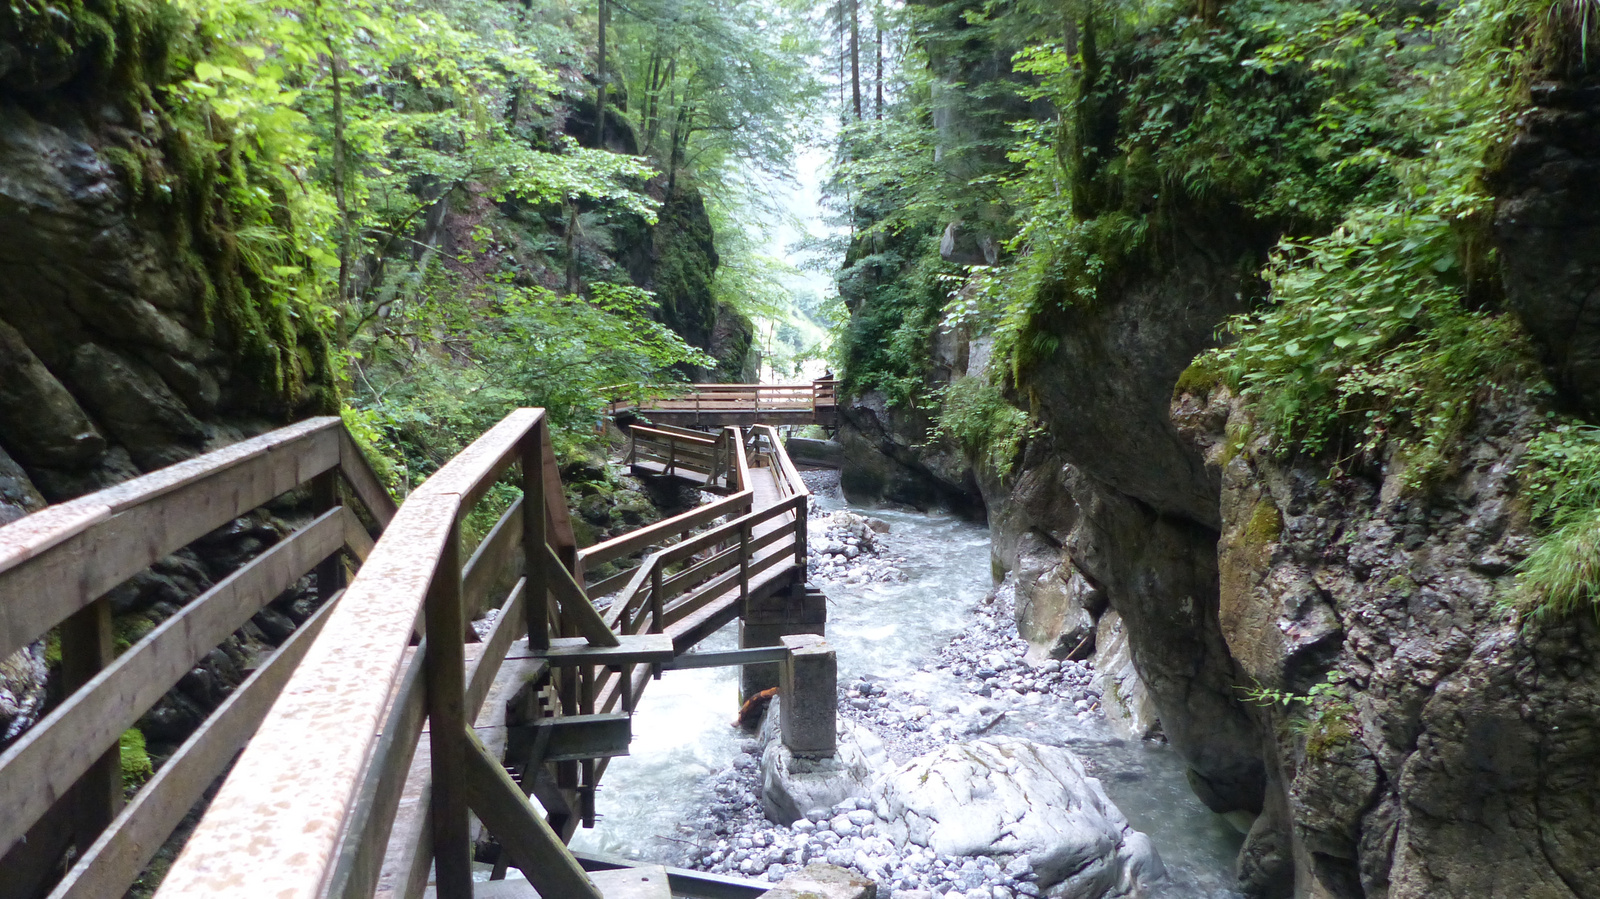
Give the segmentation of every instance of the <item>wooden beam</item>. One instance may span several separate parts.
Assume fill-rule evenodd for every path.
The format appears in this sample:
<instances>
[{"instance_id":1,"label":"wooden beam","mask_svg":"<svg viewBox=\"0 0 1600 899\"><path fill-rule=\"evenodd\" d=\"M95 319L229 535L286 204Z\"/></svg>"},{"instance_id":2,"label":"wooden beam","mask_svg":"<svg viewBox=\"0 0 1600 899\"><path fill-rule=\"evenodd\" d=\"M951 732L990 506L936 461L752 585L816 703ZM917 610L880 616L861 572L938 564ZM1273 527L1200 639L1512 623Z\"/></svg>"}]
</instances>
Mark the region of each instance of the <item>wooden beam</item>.
<instances>
[{"instance_id":1,"label":"wooden beam","mask_svg":"<svg viewBox=\"0 0 1600 899\"><path fill-rule=\"evenodd\" d=\"M648 664L670 661L675 654L670 637L661 634L619 635L617 646L595 646L583 638L556 638L551 640L551 646L545 650L524 650L512 657L545 658L554 667L582 665L601 665L618 666L626 664Z\"/></svg>"},{"instance_id":2,"label":"wooden beam","mask_svg":"<svg viewBox=\"0 0 1600 899\"><path fill-rule=\"evenodd\" d=\"M557 597L563 611L577 628L580 634L589 641L592 646L620 646L617 634L613 632L580 587L570 571L563 566L550 547L546 545L551 590Z\"/></svg>"},{"instance_id":3,"label":"wooden beam","mask_svg":"<svg viewBox=\"0 0 1600 899\"><path fill-rule=\"evenodd\" d=\"M326 880L396 678L405 659L416 616L459 508L459 497L422 494L409 497L330 618L209 807L159 889L161 899L212 897L245 883L253 893L288 899L314 899Z\"/></svg>"},{"instance_id":4,"label":"wooden beam","mask_svg":"<svg viewBox=\"0 0 1600 899\"><path fill-rule=\"evenodd\" d=\"M106 752L117 747L120 736L203 656L343 543L343 508L326 512L206 591L137 642L0 755L0 806L8 811L0 820L0 847L8 847ZM121 791L119 765L115 789Z\"/></svg>"},{"instance_id":5,"label":"wooden beam","mask_svg":"<svg viewBox=\"0 0 1600 899\"><path fill-rule=\"evenodd\" d=\"M750 508L753 492L746 490L704 505L684 513L635 530L580 551L579 555L588 564L598 564L616 559L682 534L719 517Z\"/></svg>"},{"instance_id":6,"label":"wooden beam","mask_svg":"<svg viewBox=\"0 0 1600 899\"><path fill-rule=\"evenodd\" d=\"M540 895L565 899L604 899L551 827L531 805L500 762L489 755L473 732L463 729L467 749L461 773L467 802Z\"/></svg>"},{"instance_id":7,"label":"wooden beam","mask_svg":"<svg viewBox=\"0 0 1600 899\"><path fill-rule=\"evenodd\" d=\"M345 429L339 428L339 469L356 496L381 529L387 527L397 511L397 506L390 494L379 480L366 457Z\"/></svg>"},{"instance_id":8,"label":"wooden beam","mask_svg":"<svg viewBox=\"0 0 1600 899\"><path fill-rule=\"evenodd\" d=\"M431 812L436 881L442 894L451 897L471 897L471 849L467 802L457 778L469 752L461 737L468 725L465 707L464 652L464 622L460 581L459 524L452 523L425 604L427 647L424 657L432 775Z\"/></svg>"},{"instance_id":9,"label":"wooden beam","mask_svg":"<svg viewBox=\"0 0 1600 899\"><path fill-rule=\"evenodd\" d=\"M6 657L122 582L177 549L338 464L337 418L325 418L287 428L198 457L60 506L60 512L40 511L47 521L57 521L71 536L39 535L34 525L20 529L16 538L7 532L35 517L30 516L0 530L0 658Z\"/></svg>"},{"instance_id":10,"label":"wooden beam","mask_svg":"<svg viewBox=\"0 0 1600 899\"><path fill-rule=\"evenodd\" d=\"M631 738L631 713L590 713L567 716L556 716L541 718L527 724L508 726L507 758L519 759L532 753L539 762L582 761L628 755ZM536 753L532 752L533 745L540 747Z\"/></svg>"},{"instance_id":11,"label":"wooden beam","mask_svg":"<svg viewBox=\"0 0 1600 899\"><path fill-rule=\"evenodd\" d=\"M337 597L329 600L235 690L178 749L91 846L87 848L50 895L50 899L92 899L122 895L196 802L252 735L337 602Z\"/></svg>"},{"instance_id":12,"label":"wooden beam","mask_svg":"<svg viewBox=\"0 0 1600 899\"><path fill-rule=\"evenodd\" d=\"M519 496L505 512L473 553L463 570L462 579L462 591L468 620L476 619L480 611L488 605L491 588L522 576L523 563L521 542L525 524L522 510L524 499Z\"/></svg>"}]
</instances>

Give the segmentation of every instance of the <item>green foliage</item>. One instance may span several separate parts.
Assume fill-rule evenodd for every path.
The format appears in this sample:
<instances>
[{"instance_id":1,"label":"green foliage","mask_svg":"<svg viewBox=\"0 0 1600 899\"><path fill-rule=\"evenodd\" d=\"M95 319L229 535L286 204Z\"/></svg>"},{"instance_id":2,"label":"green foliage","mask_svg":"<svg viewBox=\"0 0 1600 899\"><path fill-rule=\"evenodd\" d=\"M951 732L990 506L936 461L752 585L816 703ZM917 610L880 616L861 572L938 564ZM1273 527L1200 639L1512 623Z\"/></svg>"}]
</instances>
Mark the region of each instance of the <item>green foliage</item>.
<instances>
[{"instance_id":1,"label":"green foliage","mask_svg":"<svg viewBox=\"0 0 1600 899\"><path fill-rule=\"evenodd\" d=\"M125 790L133 791L145 783L154 773L153 766L148 754L144 734L137 728L131 728L123 732L119 740L122 782Z\"/></svg>"},{"instance_id":2,"label":"green foliage","mask_svg":"<svg viewBox=\"0 0 1600 899\"><path fill-rule=\"evenodd\" d=\"M1320 760L1355 737L1355 708L1344 695L1342 685L1346 675L1338 669L1334 669L1304 694L1268 688L1258 683L1250 688L1240 688L1246 700L1256 705L1279 709L1286 714L1288 732L1305 741L1306 756L1313 760Z\"/></svg>"},{"instance_id":3,"label":"green foliage","mask_svg":"<svg viewBox=\"0 0 1600 899\"><path fill-rule=\"evenodd\" d=\"M1509 603L1520 613L1532 619L1558 619L1588 607L1600 617L1600 427L1564 423L1537 436L1528 447L1518 473L1534 519L1545 528L1546 536L1518 566L1516 583L1508 595Z\"/></svg>"},{"instance_id":4,"label":"green foliage","mask_svg":"<svg viewBox=\"0 0 1600 899\"><path fill-rule=\"evenodd\" d=\"M1033 430L1028 415L1010 404L1004 397L1002 386L985 376L957 378L937 396L939 410L929 439L947 438L956 442L971 458L984 460L992 470L1003 476L1010 473L1019 456L1024 441Z\"/></svg>"},{"instance_id":5,"label":"green foliage","mask_svg":"<svg viewBox=\"0 0 1600 899\"><path fill-rule=\"evenodd\" d=\"M562 297L540 288L492 285L475 292L461 291L462 281L436 266L417 301L395 304L377 335L358 343L354 363L357 374L347 419L359 423L358 437L395 455L396 477L403 489L416 484L515 406L545 407L559 452L565 455L593 438L605 401L598 388L614 385L656 383L670 379L673 367L683 365L711 366L714 362L651 317L653 298L637 287L599 282L590 285L590 297ZM426 334L439 349L416 353L413 342L418 334Z\"/></svg>"},{"instance_id":6,"label":"green foliage","mask_svg":"<svg viewBox=\"0 0 1600 899\"><path fill-rule=\"evenodd\" d=\"M1436 469L1465 425L1486 385L1531 373L1531 354L1513 318L1463 309L1464 285L1459 275L1461 243L1449 217L1393 202L1380 208L1360 210L1327 237L1280 246L1266 272L1273 304L1260 313L1230 323L1236 342L1209 357L1253 404L1286 451L1320 452L1335 447L1341 457L1373 454L1386 441L1399 441L1412 461L1407 475L1416 484Z\"/></svg>"}]
</instances>

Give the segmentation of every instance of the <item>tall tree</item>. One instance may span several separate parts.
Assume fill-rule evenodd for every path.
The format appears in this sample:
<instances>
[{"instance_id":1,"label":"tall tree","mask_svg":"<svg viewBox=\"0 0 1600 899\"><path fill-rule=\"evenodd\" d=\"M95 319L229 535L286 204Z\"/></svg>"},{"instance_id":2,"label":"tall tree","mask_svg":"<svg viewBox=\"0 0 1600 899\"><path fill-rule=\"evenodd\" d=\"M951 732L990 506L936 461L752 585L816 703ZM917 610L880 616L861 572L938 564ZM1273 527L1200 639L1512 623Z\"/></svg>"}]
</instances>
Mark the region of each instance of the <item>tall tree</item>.
<instances>
[{"instance_id":1,"label":"tall tree","mask_svg":"<svg viewBox=\"0 0 1600 899\"><path fill-rule=\"evenodd\" d=\"M859 0L848 0L847 6L849 15L849 44L852 105L855 118L858 122L862 117L860 74L859 31Z\"/></svg>"},{"instance_id":2,"label":"tall tree","mask_svg":"<svg viewBox=\"0 0 1600 899\"><path fill-rule=\"evenodd\" d=\"M598 84L596 108L595 147L604 149L606 123L607 73L607 21L609 14L608 0L598 0L598 20L597 53Z\"/></svg>"}]
</instances>

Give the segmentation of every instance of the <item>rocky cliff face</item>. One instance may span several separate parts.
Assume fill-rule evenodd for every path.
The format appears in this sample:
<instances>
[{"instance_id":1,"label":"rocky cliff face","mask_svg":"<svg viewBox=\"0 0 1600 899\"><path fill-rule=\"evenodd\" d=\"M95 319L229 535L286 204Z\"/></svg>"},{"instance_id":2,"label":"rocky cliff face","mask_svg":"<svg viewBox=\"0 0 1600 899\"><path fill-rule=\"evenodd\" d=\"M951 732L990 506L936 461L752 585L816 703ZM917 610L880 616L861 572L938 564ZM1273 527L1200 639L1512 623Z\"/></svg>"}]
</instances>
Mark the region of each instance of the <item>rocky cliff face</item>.
<instances>
[{"instance_id":1,"label":"rocky cliff face","mask_svg":"<svg viewBox=\"0 0 1600 899\"><path fill-rule=\"evenodd\" d=\"M1197 793L1214 808L1256 814L1239 865L1242 886L1252 897L1377 897L1600 896L1592 835L1600 824L1600 726L1593 711L1600 696L1600 627L1591 616L1521 622L1500 603L1514 567L1536 541L1516 474L1528 441L1546 413L1536 386L1484 385L1479 410L1443 473L1423 484L1411 482L1397 456L1363 466L1275 456L1245 406L1218 386L1174 388L1184 367L1250 289L1242 260L1265 248L1239 228L1195 231L1168 267L1120 285L1115 303L1065 311L1049 328L1061 347L1021 384L1050 435L1033 443L1013 484L988 486L997 567L1016 578L1019 628L1040 653L1097 655L1114 724L1139 734L1139 710L1153 708L1167 737L1190 764ZM1579 89L1543 87L1495 178L1500 199L1494 227L1505 297L1543 351L1562 406L1596 409L1591 299L1596 289L1593 212L1582 201L1596 184L1592 98Z\"/></svg>"},{"instance_id":2,"label":"rocky cliff face","mask_svg":"<svg viewBox=\"0 0 1600 899\"><path fill-rule=\"evenodd\" d=\"M159 11L138 3L100 0L72 18L20 8L0 15L0 266L5 275L0 304L0 523L47 501L61 501L296 417L336 408L323 336L269 299L262 279L242 254L222 187L244 164L230 150L212 151L215 134L227 135L225 122L188 122L156 100L151 86L165 83L170 25Z\"/></svg>"}]
</instances>

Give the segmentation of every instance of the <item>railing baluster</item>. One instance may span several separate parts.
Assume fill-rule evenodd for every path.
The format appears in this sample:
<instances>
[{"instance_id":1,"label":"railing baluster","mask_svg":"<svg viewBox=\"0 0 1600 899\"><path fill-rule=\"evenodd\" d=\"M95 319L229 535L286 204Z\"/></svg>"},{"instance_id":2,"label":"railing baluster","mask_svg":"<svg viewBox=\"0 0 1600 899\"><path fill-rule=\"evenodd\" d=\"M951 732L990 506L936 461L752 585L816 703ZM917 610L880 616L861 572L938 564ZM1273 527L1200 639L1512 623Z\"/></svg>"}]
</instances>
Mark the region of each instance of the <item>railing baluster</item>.
<instances>
[{"instance_id":1,"label":"railing baluster","mask_svg":"<svg viewBox=\"0 0 1600 899\"><path fill-rule=\"evenodd\" d=\"M547 515L543 467L543 442L546 424L541 420L524 438L521 448L524 573L526 580L527 599L524 605L527 620L528 644L531 649L545 649L549 648L548 580L546 544Z\"/></svg>"},{"instance_id":2,"label":"railing baluster","mask_svg":"<svg viewBox=\"0 0 1600 899\"><path fill-rule=\"evenodd\" d=\"M68 617L60 625L61 666L62 682L68 695L86 684L116 658L112 627L112 611L109 599L102 597ZM119 745L114 744L86 771L73 787L74 801L73 823L74 841L80 852L86 851L121 809L123 796Z\"/></svg>"},{"instance_id":3,"label":"railing baluster","mask_svg":"<svg viewBox=\"0 0 1600 899\"><path fill-rule=\"evenodd\" d=\"M436 881L441 898L472 897L471 854L467 801L458 776L466 763L466 746L462 734L467 724L465 709L464 648L465 628L461 592L460 521L452 524L424 604L427 635L425 657L432 774L431 818Z\"/></svg>"}]
</instances>

